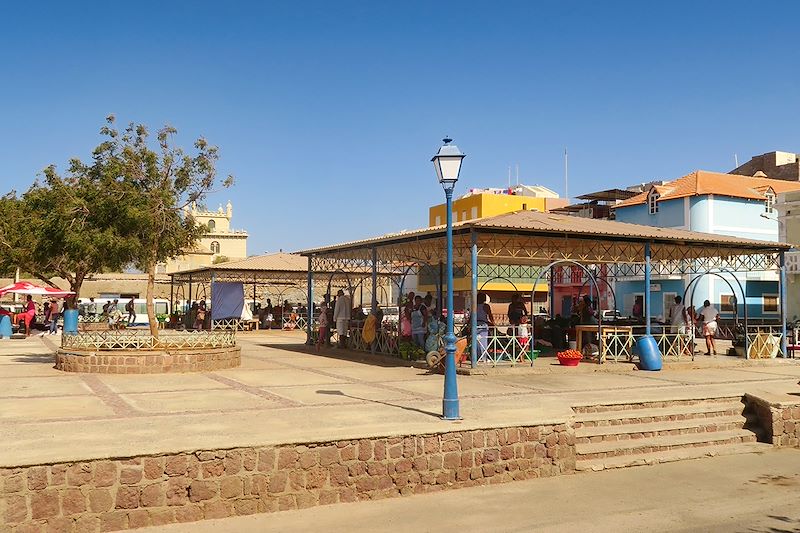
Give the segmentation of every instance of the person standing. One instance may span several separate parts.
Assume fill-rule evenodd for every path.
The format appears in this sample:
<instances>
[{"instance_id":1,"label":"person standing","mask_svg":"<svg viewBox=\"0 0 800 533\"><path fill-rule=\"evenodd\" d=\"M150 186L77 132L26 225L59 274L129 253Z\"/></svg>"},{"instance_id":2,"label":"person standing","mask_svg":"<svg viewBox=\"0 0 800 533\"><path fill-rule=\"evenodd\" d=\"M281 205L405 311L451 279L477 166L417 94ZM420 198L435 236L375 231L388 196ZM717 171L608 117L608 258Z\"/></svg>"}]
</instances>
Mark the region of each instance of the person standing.
<instances>
[{"instance_id":1,"label":"person standing","mask_svg":"<svg viewBox=\"0 0 800 533\"><path fill-rule=\"evenodd\" d=\"M131 298L126 304L125 309L128 314L127 321L127 326L133 326L136 320L135 305L134 298Z\"/></svg>"},{"instance_id":2,"label":"person standing","mask_svg":"<svg viewBox=\"0 0 800 533\"><path fill-rule=\"evenodd\" d=\"M334 308L333 319L336 325L337 332L339 339L339 347L342 348L346 347L351 309L350 299L341 288L338 292Z\"/></svg>"},{"instance_id":3,"label":"person standing","mask_svg":"<svg viewBox=\"0 0 800 533\"><path fill-rule=\"evenodd\" d=\"M95 301L94 297L90 297L88 306L87 307L87 314L89 318L89 321L93 322L96 321L97 313L97 305Z\"/></svg>"},{"instance_id":4,"label":"person standing","mask_svg":"<svg viewBox=\"0 0 800 533\"><path fill-rule=\"evenodd\" d=\"M682 302L682 297L677 295L674 298L674 303L669 312L670 324L670 332L685 337L687 341L684 350L687 355L691 355L693 351L693 328L689 325L691 321L688 311ZM690 334L692 338L689 338Z\"/></svg>"},{"instance_id":5,"label":"person standing","mask_svg":"<svg viewBox=\"0 0 800 533\"><path fill-rule=\"evenodd\" d=\"M527 315L528 313L527 309L522 300L519 293L514 293L512 296L511 302L508 307L507 313L510 325L516 327L520 325L522 317Z\"/></svg>"},{"instance_id":6,"label":"person standing","mask_svg":"<svg viewBox=\"0 0 800 533\"><path fill-rule=\"evenodd\" d=\"M36 305L33 300L31 295L27 295L26 300L26 307L25 312L18 316L18 320L22 319L26 329L26 335L30 337L31 329L31 325L35 319L36 311Z\"/></svg>"},{"instance_id":7,"label":"person standing","mask_svg":"<svg viewBox=\"0 0 800 533\"><path fill-rule=\"evenodd\" d=\"M53 299L50 305L50 315L49 334L53 335L58 333L58 322L60 315L59 307L57 300Z\"/></svg>"},{"instance_id":8,"label":"person standing","mask_svg":"<svg viewBox=\"0 0 800 533\"><path fill-rule=\"evenodd\" d=\"M706 355L717 355L714 339L718 324L719 312L715 307L711 306L709 300L705 300L699 315L703 323L703 332L706 342L707 350Z\"/></svg>"},{"instance_id":9,"label":"person standing","mask_svg":"<svg viewBox=\"0 0 800 533\"><path fill-rule=\"evenodd\" d=\"M478 357L478 362L485 362L488 354L488 339L489 327L494 327L494 320L491 308L487 301L487 297L486 293L478 293L477 298L476 320L477 324L476 333L477 333Z\"/></svg>"},{"instance_id":10,"label":"person standing","mask_svg":"<svg viewBox=\"0 0 800 533\"><path fill-rule=\"evenodd\" d=\"M318 329L318 336L316 346L316 351L320 352L322 345L328 345L328 331L329 325L326 305L323 301L319 308Z\"/></svg>"},{"instance_id":11,"label":"person standing","mask_svg":"<svg viewBox=\"0 0 800 533\"><path fill-rule=\"evenodd\" d=\"M204 329L206 313L206 303L203 299L198 305L193 326L193 329L198 330Z\"/></svg>"},{"instance_id":12,"label":"person standing","mask_svg":"<svg viewBox=\"0 0 800 533\"><path fill-rule=\"evenodd\" d=\"M425 342L425 335L427 328L428 314L427 307L425 306L421 297L417 295L414 301L414 308L411 314L412 339L415 345L424 348Z\"/></svg>"}]
</instances>

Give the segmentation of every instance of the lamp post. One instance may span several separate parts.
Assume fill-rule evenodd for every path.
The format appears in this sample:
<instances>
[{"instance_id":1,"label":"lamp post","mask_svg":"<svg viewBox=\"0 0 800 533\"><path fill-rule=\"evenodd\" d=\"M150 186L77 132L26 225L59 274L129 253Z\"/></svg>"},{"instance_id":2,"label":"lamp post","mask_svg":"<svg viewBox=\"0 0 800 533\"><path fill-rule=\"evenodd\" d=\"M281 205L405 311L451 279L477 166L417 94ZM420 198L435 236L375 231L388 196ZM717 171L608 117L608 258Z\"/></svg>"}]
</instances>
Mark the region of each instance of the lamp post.
<instances>
[{"instance_id":1,"label":"lamp post","mask_svg":"<svg viewBox=\"0 0 800 533\"><path fill-rule=\"evenodd\" d=\"M446 246L447 318L447 328L445 338L445 369L443 407L443 420L460 420L455 361L456 339L454 332L453 273L452 203L453 192L459 176L462 161L465 156L456 145L451 145L452 139L446 137L443 141L444 145L440 147L438 152L432 159L438 179L444 190L446 198Z\"/></svg>"}]
</instances>

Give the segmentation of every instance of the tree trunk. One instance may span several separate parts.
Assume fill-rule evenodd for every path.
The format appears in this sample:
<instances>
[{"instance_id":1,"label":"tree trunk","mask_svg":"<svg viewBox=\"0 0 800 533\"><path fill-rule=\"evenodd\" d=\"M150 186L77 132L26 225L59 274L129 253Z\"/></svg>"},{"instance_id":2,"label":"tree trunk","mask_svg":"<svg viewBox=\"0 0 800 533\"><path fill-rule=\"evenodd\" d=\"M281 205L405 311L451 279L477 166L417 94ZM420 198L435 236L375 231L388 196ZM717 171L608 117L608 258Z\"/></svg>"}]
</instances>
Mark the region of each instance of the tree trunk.
<instances>
[{"instance_id":1,"label":"tree trunk","mask_svg":"<svg viewBox=\"0 0 800 533\"><path fill-rule=\"evenodd\" d=\"M146 295L146 308L151 335L158 340L158 325L155 314L154 303L154 289L156 269L156 261L152 261L148 264L147 275L148 273Z\"/></svg>"}]
</instances>

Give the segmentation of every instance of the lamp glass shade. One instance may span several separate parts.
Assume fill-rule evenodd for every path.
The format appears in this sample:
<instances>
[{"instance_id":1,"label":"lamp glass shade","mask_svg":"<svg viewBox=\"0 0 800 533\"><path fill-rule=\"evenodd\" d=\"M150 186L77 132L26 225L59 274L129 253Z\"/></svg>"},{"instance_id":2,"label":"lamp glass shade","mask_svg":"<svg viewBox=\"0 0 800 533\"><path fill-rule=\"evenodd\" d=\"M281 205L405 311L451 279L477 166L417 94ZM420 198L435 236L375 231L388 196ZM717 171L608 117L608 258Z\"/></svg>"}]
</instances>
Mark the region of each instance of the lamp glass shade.
<instances>
[{"instance_id":1,"label":"lamp glass shade","mask_svg":"<svg viewBox=\"0 0 800 533\"><path fill-rule=\"evenodd\" d=\"M463 155L437 155L434 159L434 164L438 179L440 183L452 183L458 181Z\"/></svg>"}]
</instances>

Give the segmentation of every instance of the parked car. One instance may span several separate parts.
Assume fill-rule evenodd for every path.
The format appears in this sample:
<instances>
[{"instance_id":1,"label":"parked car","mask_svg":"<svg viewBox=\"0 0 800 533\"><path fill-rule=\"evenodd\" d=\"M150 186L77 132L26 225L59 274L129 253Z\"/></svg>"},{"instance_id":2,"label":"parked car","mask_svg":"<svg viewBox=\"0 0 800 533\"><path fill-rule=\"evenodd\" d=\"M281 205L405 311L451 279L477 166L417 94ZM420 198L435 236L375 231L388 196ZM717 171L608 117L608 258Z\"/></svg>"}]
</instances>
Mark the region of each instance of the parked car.
<instances>
[{"instance_id":1,"label":"parked car","mask_svg":"<svg viewBox=\"0 0 800 533\"><path fill-rule=\"evenodd\" d=\"M609 322L614 321L621 320L625 318L619 311L615 310L603 310L601 313L601 317L603 322Z\"/></svg>"}]
</instances>

